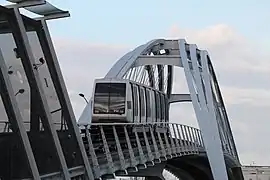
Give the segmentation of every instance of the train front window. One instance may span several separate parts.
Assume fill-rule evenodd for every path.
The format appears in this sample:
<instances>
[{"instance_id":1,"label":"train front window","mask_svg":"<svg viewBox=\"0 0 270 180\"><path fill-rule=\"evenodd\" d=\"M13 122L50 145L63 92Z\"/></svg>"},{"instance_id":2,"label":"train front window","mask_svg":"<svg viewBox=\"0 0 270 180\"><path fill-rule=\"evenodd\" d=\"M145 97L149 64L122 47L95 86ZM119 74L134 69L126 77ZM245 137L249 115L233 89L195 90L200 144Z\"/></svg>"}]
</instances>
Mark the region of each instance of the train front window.
<instances>
[{"instance_id":1,"label":"train front window","mask_svg":"<svg viewBox=\"0 0 270 180\"><path fill-rule=\"evenodd\" d=\"M97 114L124 114L125 112L126 88L126 84L124 83L97 83L96 85L94 99L94 113Z\"/></svg>"}]
</instances>

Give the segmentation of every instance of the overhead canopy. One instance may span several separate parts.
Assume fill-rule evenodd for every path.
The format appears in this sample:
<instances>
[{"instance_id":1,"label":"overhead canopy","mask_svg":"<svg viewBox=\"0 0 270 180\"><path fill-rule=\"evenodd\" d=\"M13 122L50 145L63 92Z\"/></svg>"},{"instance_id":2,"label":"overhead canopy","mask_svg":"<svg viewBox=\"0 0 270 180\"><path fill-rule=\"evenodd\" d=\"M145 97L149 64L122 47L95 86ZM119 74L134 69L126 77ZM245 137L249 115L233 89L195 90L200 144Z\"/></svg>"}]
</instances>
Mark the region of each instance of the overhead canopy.
<instances>
[{"instance_id":1,"label":"overhead canopy","mask_svg":"<svg viewBox=\"0 0 270 180\"><path fill-rule=\"evenodd\" d=\"M23 8L29 11L38 15L45 16L57 15L62 14L68 14L68 11L65 11L58 8L54 6L48 2L44 0L6 0L12 3L23 4L23 3L27 3L27 5L22 7L25 7Z\"/></svg>"}]
</instances>

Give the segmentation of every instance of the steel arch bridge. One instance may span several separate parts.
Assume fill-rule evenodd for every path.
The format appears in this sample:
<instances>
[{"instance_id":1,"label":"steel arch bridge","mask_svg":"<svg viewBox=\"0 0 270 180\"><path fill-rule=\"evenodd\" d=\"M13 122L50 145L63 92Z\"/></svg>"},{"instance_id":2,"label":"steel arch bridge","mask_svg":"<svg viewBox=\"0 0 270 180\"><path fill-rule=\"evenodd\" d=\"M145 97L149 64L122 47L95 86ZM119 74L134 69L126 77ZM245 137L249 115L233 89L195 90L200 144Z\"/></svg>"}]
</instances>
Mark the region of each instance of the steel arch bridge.
<instances>
[{"instance_id":1,"label":"steel arch bridge","mask_svg":"<svg viewBox=\"0 0 270 180\"><path fill-rule=\"evenodd\" d=\"M5 7L0 6L0 43L0 79L1 105L2 110L0 115L6 114L6 120L0 123L5 126L0 134L0 179L106 179L121 176L145 177L149 180L154 179L163 179L162 170L166 169L180 179L196 180L201 179L230 180L243 178L241 167L225 108L209 54L205 50L201 50L195 45L187 43L184 39L176 40L157 39L140 46L129 52L117 61L104 78L109 79L128 79L149 86L165 93L169 98L169 104L187 101L192 102L199 125L199 129L175 123L164 123L170 128L168 133L159 131L157 127L158 123L111 123L97 124L91 123L91 103L87 104L80 119L78 128L57 59L46 21L52 19L69 16L68 11L63 11L42 0L31 1L21 0L9 0L15 4ZM186 94L172 94L174 72L174 68L183 68L190 93ZM20 14L19 8L24 8L41 16L34 19Z\"/></svg>"}]
</instances>

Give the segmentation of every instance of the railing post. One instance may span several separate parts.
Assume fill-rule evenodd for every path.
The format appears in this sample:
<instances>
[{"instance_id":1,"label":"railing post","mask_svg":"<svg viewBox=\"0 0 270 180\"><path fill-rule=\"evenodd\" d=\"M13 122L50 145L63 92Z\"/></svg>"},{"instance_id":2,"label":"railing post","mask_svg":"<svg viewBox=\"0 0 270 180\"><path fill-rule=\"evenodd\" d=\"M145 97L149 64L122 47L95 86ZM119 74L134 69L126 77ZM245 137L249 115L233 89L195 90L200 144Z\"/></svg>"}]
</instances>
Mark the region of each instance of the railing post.
<instances>
[{"instance_id":1,"label":"railing post","mask_svg":"<svg viewBox=\"0 0 270 180\"><path fill-rule=\"evenodd\" d=\"M182 125L177 124L176 127L178 133L180 145L180 150L181 154L185 154L185 144L183 142L183 138L184 140L183 135L180 131L181 129L182 131L181 126ZM180 129L179 127L180 125Z\"/></svg>"},{"instance_id":2,"label":"railing post","mask_svg":"<svg viewBox=\"0 0 270 180\"><path fill-rule=\"evenodd\" d=\"M176 124L172 124L173 131L175 136L175 141L177 149L177 153L180 154L181 154L181 149L180 148L179 141L180 137L177 137L177 135L175 127Z\"/></svg>"},{"instance_id":3,"label":"railing post","mask_svg":"<svg viewBox=\"0 0 270 180\"><path fill-rule=\"evenodd\" d=\"M162 154L165 159L166 160L167 160L166 151L164 146L163 141L161 137L160 132L157 132L159 143L161 148Z\"/></svg>"},{"instance_id":4,"label":"railing post","mask_svg":"<svg viewBox=\"0 0 270 180\"><path fill-rule=\"evenodd\" d=\"M190 142L193 153L195 153L196 149L194 142L193 135L192 137L191 127L187 126L186 127L189 139L189 143Z\"/></svg>"},{"instance_id":5,"label":"railing post","mask_svg":"<svg viewBox=\"0 0 270 180\"><path fill-rule=\"evenodd\" d=\"M183 137L185 148L185 153L189 154L190 149L189 148L189 144L187 136L185 129L185 125L180 125L181 131Z\"/></svg>"}]
</instances>

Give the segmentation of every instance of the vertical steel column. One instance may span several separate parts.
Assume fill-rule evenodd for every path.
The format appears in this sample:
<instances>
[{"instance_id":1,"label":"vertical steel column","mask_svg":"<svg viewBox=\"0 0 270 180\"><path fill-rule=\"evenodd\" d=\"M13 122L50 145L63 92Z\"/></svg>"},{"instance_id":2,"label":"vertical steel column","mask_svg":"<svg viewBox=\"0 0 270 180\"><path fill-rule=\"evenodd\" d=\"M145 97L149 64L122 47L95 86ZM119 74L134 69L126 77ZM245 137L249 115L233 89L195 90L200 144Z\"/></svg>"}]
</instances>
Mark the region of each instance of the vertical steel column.
<instances>
[{"instance_id":1,"label":"vertical steel column","mask_svg":"<svg viewBox=\"0 0 270 180\"><path fill-rule=\"evenodd\" d=\"M102 124L100 127L100 131L102 138L103 144L105 151L105 153L108 165L109 173L114 174L114 166L113 161L109 148L106 138L103 128Z\"/></svg>"},{"instance_id":2,"label":"vertical steel column","mask_svg":"<svg viewBox=\"0 0 270 180\"><path fill-rule=\"evenodd\" d=\"M186 44L186 41L181 39L178 42L180 54L180 58L183 65L184 70L186 79L190 93L197 120L200 128L203 132L203 138L206 144L206 151L211 168L212 173L215 180L219 179L220 180L229 180L227 175L225 162L218 131L217 124L214 117L209 113L207 105L205 101L205 96L200 84L201 84L201 77L199 76L201 73L199 69L194 67L198 64L197 46L193 45ZM212 91L206 89L206 98L212 97ZM201 56L201 62L205 61L204 56ZM191 67L189 62L193 62ZM209 88L209 84L205 86ZM210 81L206 82L209 83Z\"/></svg>"},{"instance_id":3,"label":"vertical steel column","mask_svg":"<svg viewBox=\"0 0 270 180\"><path fill-rule=\"evenodd\" d=\"M161 137L160 132L157 132L158 136L159 143L161 147L162 154L165 159L166 161L167 159L167 155L166 157L167 154L164 146L163 141Z\"/></svg>"},{"instance_id":4,"label":"vertical steel column","mask_svg":"<svg viewBox=\"0 0 270 180\"><path fill-rule=\"evenodd\" d=\"M152 162L154 158L151 150L147 136L145 129L145 126L143 126L143 133L144 137L147 150L148 160Z\"/></svg>"},{"instance_id":5,"label":"vertical steel column","mask_svg":"<svg viewBox=\"0 0 270 180\"><path fill-rule=\"evenodd\" d=\"M41 21L42 26L41 33L37 33L39 37L43 35L44 35L44 40L40 42L45 55L47 64L55 87L56 92L58 96L61 106L64 110L63 109L65 120L67 121L68 127L76 137L79 148L81 152L81 154L86 171L88 178L90 179L93 177L92 172L87 156L80 134L79 129L78 129L76 124L76 120L72 107L68 94L67 89L65 85L63 76L60 68L55 50L53 44L49 31L46 21L43 18ZM45 51L48 50L48 52Z\"/></svg>"},{"instance_id":6,"label":"vertical steel column","mask_svg":"<svg viewBox=\"0 0 270 180\"><path fill-rule=\"evenodd\" d=\"M114 125L111 127L113 127L113 131L115 139L115 141L116 145L119 158L120 162L121 170L125 171L126 173L127 174L125 166L125 159L120 143L116 129Z\"/></svg>"},{"instance_id":7,"label":"vertical steel column","mask_svg":"<svg viewBox=\"0 0 270 180\"><path fill-rule=\"evenodd\" d=\"M28 137L28 136L24 127L23 120L19 109L16 101L11 82L10 81L8 76L8 72L2 53L1 48L0 51L0 89L2 100L8 116L9 121L11 122L12 126L13 133L17 133L15 134L20 138L24 148L26 155L31 171L33 178L39 180L40 178L36 162L33 153Z\"/></svg>"},{"instance_id":8,"label":"vertical steel column","mask_svg":"<svg viewBox=\"0 0 270 180\"><path fill-rule=\"evenodd\" d=\"M51 135L57 153L56 153L58 158L60 162L61 168L63 172L65 179L69 180L70 178L69 172L68 169L63 152L61 148L60 142L58 138L58 136L54 127L52 118L51 116L46 98L44 95L45 94L41 84L38 72L39 71L32 66L34 63L35 65L35 61L30 45L26 32L26 31L23 20L18 8L14 8L13 10L15 17L15 22L10 22L10 25L14 25L12 24L15 23L13 28L17 30L18 30L19 35L18 36L14 38L17 44L23 45L20 47L18 47L20 53L21 52L25 56L22 60L23 65L26 72L26 73L30 87L36 90L37 99L40 103L41 113L43 113L43 119L42 117L43 122L42 122ZM20 38L23 42L19 42L21 41L16 38Z\"/></svg>"},{"instance_id":9,"label":"vertical steel column","mask_svg":"<svg viewBox=\"0 0 270 180\"><path fill-rule=\"evenodd\" d=\"M137 144L137 147L139 152L140 160L140 164L145 164L146 160L144 154L140 141L138 134L138 133L135 129L135 136Z\"/></svg>"},{"instance_id":10,"label":"vertical steel column","mask_svg":"<svg viewBox=\"0 0 270 180\"><path fill-rule=\"evenodd\" d=\"M155 159L157 159L159 163L160 161L160 155L156 140L156 138L155 138L152 126L149 128L150 134L151 132L151 137L152 139L155 152Z\"/></svg>"},{"instance_id":11,"label":"vertical steel column","mask_svg":"<svg viewBox=\"0 0 270 180\"><path fill-rule=\"evenodd\" d=\"M94 148L92 141L91 135L87 126L85 128L87 141L88 141L89 150L91 161L92 161L94 174L96 178L100 177L101 173L100 175L100 169L98 161ZM87 159L88 161L88 158Z\"/></svg>"},{"instance_id":12,"label":"vertical steel column","mask_svg":"<svg viewBox=\"0 0 270 180\"><path fill-rule=\"evenodd\" d=\"M170 158L172 158L172 150L168 140L167 134L166 133L162 133L164 134L164 137L167 149L166 147L167 151L168 155L169 153Z\"/></svg>"},{"instance_id":13,"label":"vertical steel column","mask_svg":"<svg viewBox=\"0 0 270 180\"><path fill-rule=\"evenodd\" d=\"M137 162L135 158L134 151L133 151L129 136L127 130L126 126L124 126L124 131L127 144L129 152L131 166L135 168L137 172L137 170L138 170L136 166L137 164Z\"/></svg>"}]
</instances>

